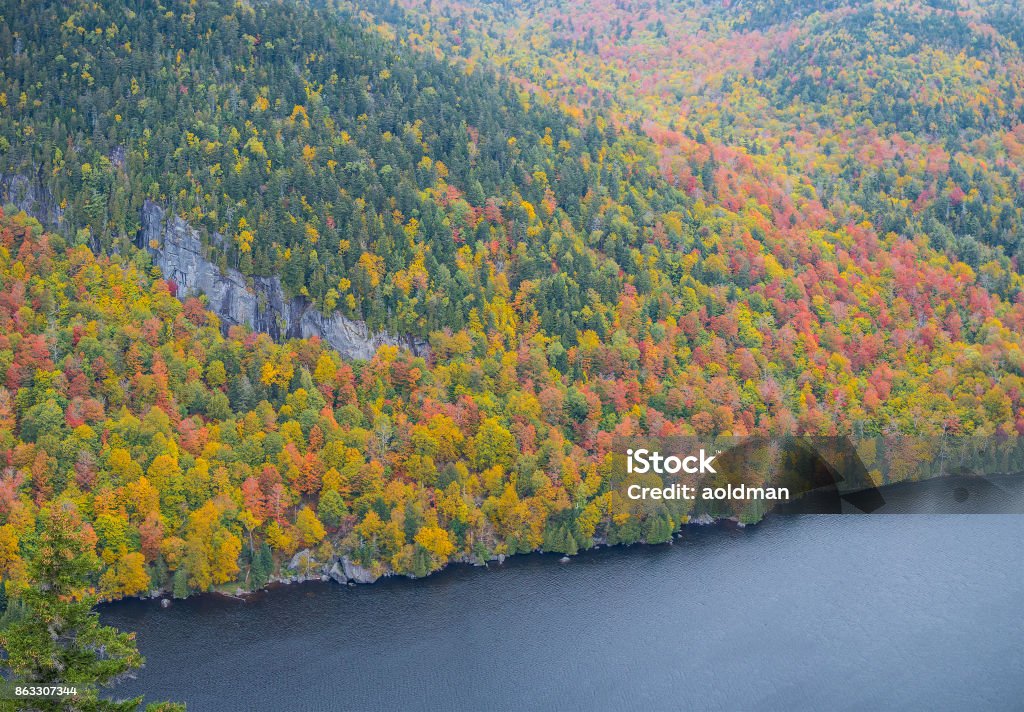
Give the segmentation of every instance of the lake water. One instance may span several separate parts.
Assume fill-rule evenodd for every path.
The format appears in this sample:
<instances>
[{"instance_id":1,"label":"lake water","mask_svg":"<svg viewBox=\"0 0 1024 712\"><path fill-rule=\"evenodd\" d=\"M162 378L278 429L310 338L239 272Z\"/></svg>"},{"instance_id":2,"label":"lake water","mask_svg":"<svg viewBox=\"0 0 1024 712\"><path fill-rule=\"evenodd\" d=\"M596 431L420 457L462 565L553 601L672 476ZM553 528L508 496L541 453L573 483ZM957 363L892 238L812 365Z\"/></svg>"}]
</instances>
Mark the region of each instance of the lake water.
<instances>
[{"instance_id":1,"label":"lake water","mask_svg":"<svg viewBox=\"0 0 1024 712\"><path fill-rule=\"evenodd\" d=\"M148 666L116 691L118 697L145 693L148 700L185 700L192 712L239 710L442 710L796 709L1007 710L1024 708L1024 515L778 515L745 530L726 525L688 529L674 545L601 550L580 555L564 566L553 556L518 557L488 568L457 567L420 581L386 580L372 586L345 587L332 583L285 586L242 602L210 595L177 602L167 610L152 601L127 601L103 607L104 622L135 631Z\"/></svg>"}]
</instances>

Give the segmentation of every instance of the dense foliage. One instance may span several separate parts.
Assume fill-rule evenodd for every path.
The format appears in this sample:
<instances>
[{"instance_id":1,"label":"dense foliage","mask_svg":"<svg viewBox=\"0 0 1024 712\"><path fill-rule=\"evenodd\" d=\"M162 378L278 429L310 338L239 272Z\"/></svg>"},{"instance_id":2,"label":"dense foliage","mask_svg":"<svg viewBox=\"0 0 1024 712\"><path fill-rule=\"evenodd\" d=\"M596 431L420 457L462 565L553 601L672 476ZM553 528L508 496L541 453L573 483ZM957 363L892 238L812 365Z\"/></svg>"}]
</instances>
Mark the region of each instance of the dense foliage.
<instances>
[{"instance_id":1,"label":"dense foliage","mask_svg":"<svg viewBox=\"0 0 1024 712\"><path fill-rule=\"evenodd\" d=\"M266 336L234 328L226 339L200 301L174 299L166 282L148 277L144 251L131 260L99 258L17 215L0 229L0 365L7 377L0 391L0 443L6 462L0 484L0 574L24 582L23 554L40 514L49 503L71 504L90 523L102 563L92 581L103 597L120 597L167 585L180 595L221 585L261 586L298 548L312 548L320 561L340 552L379 571L423 575L454 558L478 559L537 548L573 552L594 542L664 541L687 513L679 506L628 501L616 490L611 435L740 432L757 425L768 430L827 430L864 387L864 407L901 417L908 427L953 427L982 431L1010 427L1024 391L1024 379L1005 371L1020 362L1021 312L980 291L963 265L955 278L938 282L940 265L919 263L912 251L870 251L888 265L863 280L898 295L898 276L914 272L926 308L950 310L959 302L975 302L994 312L970 338L960 326L956 342L944 325L924 344L906 338L890 360L863 353L857 369L871 373L871 384L843 375L851 362L838 353L822 361L818 379L832 385L820 403L809 380L797 388L792 411L777 380L755 382L766 352L816 370L805 354L810 340L789 329L794 341L744 346L731 358L719 336L700 351L689 351L687 323L662 327L641 338L638 299L625 294L617 316L623 335L604 345L591 332L570 355L539 333L507 351L502 340L477 329L433 335L434 363L385 346L370 363L345 363L315 340L276 345ZM742 388L735 387L720 362L748 375ZM580 377L571 380L553 366L567 358ZM736 327L735 338L763 339L757 331ZM997 319L1016 319L1011 331Z\"/></svg>"},{"instance_id":2,"label":"dense foliage","mask_svg":"<svg viewBox=\"0 0 1024 712\"><path fill-rule=\"evenodd\" d=\"M1018 294L1024 249L1024 127L1024 58L1020 44L1024 17L1019 4L992 0L870 2L741 0L729 3L634 1L482 3L436 0L425 13L420 0L402 2L418 12L418 36L429 47L444 48L474 64L482 56L503 64L529 88L571 107L588 106L621 123L639 127L658 144L663 175L689 193L742 213L749 197L773 210L777 228L808 229L822 217L832 226L867 220L881 235L926 236L930 244L982 272L987 286L1013 299ZM804 201L821 209L809 213Z\"/></svg>"},{"instance_id":3,"label":"dense foliage","mask_svg":"<svg viewBox=\"0 0 1024 712\"><path fill-rule=\"evenodd\" d=\"M685 514L681 509L628 504L604 482L609 443L596 435L603 406L594 392L566 386L549 366L540 336L513 353L491 345L482 333L434 337L444 362L434 366L385 346L370 363L345 363L315 340L276 345L268 337L233 329L228 339L195 298L182 303L130 261L96 259L86 247L65 248L63 237L41 233L37 223L16 216L0 229L0 284L2 291L0 352L7 379L0 391L0 444L6 461L0 485L0 574L18 584L27 580L22 558L47 505L72 506L87 522L101 561L91 582L104 598L134 595L165 585L179 595L222 585L260 587L300 548L312 548L318 561L340 552L375 570L422 576L453 558L477 559L539 548L573 552L597 538L611 543L666 539Z\"/></svg>"},{"instance_id":4,"label":"dense foliage","mask_svg":"<svg viewBox=\"0 0 1024 712\"><path fill-rule=\"evenodd\" d=\"M602 221L604 192L637 214L683 210L683 196L641 170L632 170L632 149L592 124L580 127L552 108L531 106L485 68L461 71L427 55L396 54L392 35L364 31L353 17L332 8L307 9L302 3L171 2L163 10L149 2L23 2L5 2L0 30L0 76L7 89L0 101L0 173L42 175L64 208L64 229L102 250L125 247L139 229L139 209L147 197L169 205L207 235L213 260L249 275L280 274L286 294L308 296L327 313L339 309L378 328L421 335L446 327L458 329L480 318L497 285L486 267L461 271L459 263L485 259L507 274L513 290L526 281L549 294L538 302L539 316L571 342L581 310L590 304L597 325L623 285L619 266L636 275L643 270L626 255L620 266L602 265L580 245L556 245L560 234ZM639 244L640 232L612 236L622 253ZM551 275L551 260L569 258L561 276ZM547 303L566 296L555 310Z\"/></svg>"},{"instance_id":5,"label":"dense foliage","mask_svg":"<svg viewBox=\"0 0 1024 712\"><path fill-rule=\"evenodd\" d=\"M135 645L134 636L100 624L98 614L91 609L96 599L88 591L89 577L95 569L95 533L83 524L79 514L70 503L64 502L42 510L38 519L38 530L29 533L27 568L31 584L22 591L15 607L8 611L0 635L0 647L4 652L5 681L25 686L56 686L75 689L74 696L62 695L52 698L22 698L16 702L19 712L51 711L137 712L143 698L115 701L99 698L100 686L110 685L126 674L142 665L143 660ZM146 712L184 712L184 705L154 703L146 706Z\"/></svg>"},{"instance_id":6,"label":"dense foliage","mask_svg":"<svg viewBox=\"0 0 1024 712\"><path fill-rule=\"evenodd\" d=\"M612 466L613 438L643 435L906 433L1016 436L1024 431L1024 308L1017 257L1021 220L1020 54L1009 34L981 22L1013 7L948 11L918 5L873 14L845 7L762 22L744 8L647 2L490 4L368 5L369 10L288 2L8 2L0 26L0 173L40 176L64 207L58 234L47 234L22 215L4 217L0 241L0 575L21 586L30 535L49 503L72 505L95 534L100 562L91 583L104 597L262 585L303 548L323 562L340 553L377 572L423 575L447 563L536 549L571 552L598 542L666 541L688 512L681 506L626 501ZM346 363L316 340L282 343L235 328L225 334L199 298L180 300L132 245L146 198L166 204L204 232L211 257L248 275L280 274L287 291L380 328L429 336L427 359L384 346L369 362ZM862 54L879 37L888 38L883 59Z\"/></svg>"}]
</instances>

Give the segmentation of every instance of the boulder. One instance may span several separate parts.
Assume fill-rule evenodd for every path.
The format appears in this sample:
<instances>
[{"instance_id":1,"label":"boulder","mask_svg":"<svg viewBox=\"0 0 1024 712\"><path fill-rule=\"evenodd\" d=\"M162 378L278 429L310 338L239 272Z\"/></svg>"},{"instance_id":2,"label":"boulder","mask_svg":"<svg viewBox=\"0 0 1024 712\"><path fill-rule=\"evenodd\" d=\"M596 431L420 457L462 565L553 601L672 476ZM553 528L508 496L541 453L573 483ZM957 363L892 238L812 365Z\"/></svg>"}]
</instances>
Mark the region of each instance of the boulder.
<instances>
[{"instance_id":1,"label":"boulder","mask_svg":"<svg viewBox=\"0 0 1024 712\"><path fill-rule=\"evenodd\" d=\"M291 559L288 565L289 569L297 571L304 570L312 561L312 555L309 549L303 549L295 554Z\"/></svg>"},{"instance_id":2,"label":"boulder","mask_svg":"<svg viewBox=\"0 0 1024 712\"><path fill-rule=\"evenodd\" d=\"M375 582L379 577L369 570L351 561L348 556L343 556L341 559L342 570L347 579L354 582L367 584Z\"/></svg>"},{"instance_id":3,"label":"boulder","mask_svg":"<svg viewBox=\"0 0 1024 712\"><path fill-rule=\"evenodd\" d=\"M329 578L332 579L338 583L343 585L347 583L348 579L342 568L339 566L339 562L337 560L332 566L328 574Z\"/></svg>"}]
</instances>

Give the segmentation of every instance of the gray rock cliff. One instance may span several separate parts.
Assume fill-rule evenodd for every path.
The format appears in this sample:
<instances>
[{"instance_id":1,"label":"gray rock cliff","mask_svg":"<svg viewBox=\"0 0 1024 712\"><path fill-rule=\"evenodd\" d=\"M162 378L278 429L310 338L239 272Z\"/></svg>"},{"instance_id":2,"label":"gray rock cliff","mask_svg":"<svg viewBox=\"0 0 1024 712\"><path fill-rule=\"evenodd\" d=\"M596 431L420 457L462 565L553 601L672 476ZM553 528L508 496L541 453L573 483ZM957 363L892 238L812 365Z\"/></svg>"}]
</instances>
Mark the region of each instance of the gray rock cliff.
<instances>
[{"instance_id":1,"label":"gray rock cliff","mask_svg":"<svg viewBox=\"0 0 1024 712\"><path fill-rule=\"evenodd\" d=\"M210 308L228 325L246 325L275 339L319 337L344 356L354 359L369 359L384 344L405 348L417 355L427 356L430 348L425 340L408 336L397 336L384 332L372 333L364 322L349 319L338 312L325 317L303 297L286 298L278 277L254 277L250 285L239 271L229 268L223 272L207 258L198 233L179 216L170 216L157 204L147 201L142 210L141 228L137 244L148 249L165 278L176 283L178 297L205 294Z\"/></svg>"},{"instance_id":2,"label":"gray rock cliff","mask_svg":"<svg viewBox=\"0 0 1024 712\"><path fill-rule=\"evenodd\" d=\"M399 346L421 356L429 356L429 344L422 338L371 331L364 322L349 319L338 312L325 316L302 297L287 298L278 277L255 277L250 280L232 267L223 271L208 259L198 232L179 216L169 214L158 204L147 200L141 211L141 225L135 244L148 250L165 278L176 283L178 298L206 295L210 310L218 315L225 327L246 325L275 339L319 337L344 356L351 359L371 359L381 345ZM0 204L10 204L32 216L51 229L62 228L63 211L39 176L0 174ZM216 233L213 238L219 242L224 238Z\"/></svg>"},{"instance_id":3,"label":"gray rock cliff","mask_svg":"<svg viewBox=\"0 0 1024 712\"><path fill-rule=\"evenodd\" d=\"M0 204L11 204L35 218L48 227L58 228L62 225L63 211L51 193L45 186L39 176L11 175L0 174Z\"/></svg>"}]
</instances>

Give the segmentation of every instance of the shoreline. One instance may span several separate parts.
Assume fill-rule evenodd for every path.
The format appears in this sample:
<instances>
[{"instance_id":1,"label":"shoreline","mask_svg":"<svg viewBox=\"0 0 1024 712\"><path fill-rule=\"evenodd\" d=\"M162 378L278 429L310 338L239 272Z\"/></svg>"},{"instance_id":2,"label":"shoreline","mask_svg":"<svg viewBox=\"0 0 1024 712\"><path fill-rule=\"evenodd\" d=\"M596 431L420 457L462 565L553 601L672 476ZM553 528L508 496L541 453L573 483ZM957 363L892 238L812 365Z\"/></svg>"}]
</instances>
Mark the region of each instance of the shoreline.
<instances>
[{"instance_id":1,"label":"shoreline","mask_svg":"<svg viewBox=\"0 0 1024 712\"><path fill-rule=\"evenodd\" d=\"M570 557L559 552L538 550L510 555L499 554L485 561L464 559L450 561L440 568L422 577L386 572L369 580L360 580L357 575L370 573L341 556L330 562L311 565L307 574L271 577L265 586L257 589L228 588L191 594L184 598L174 598L168 589L153 590L150 595L129 597L100 602L105 605L133 599L159 601L162 608L170 607L176 601L212 596L244 602L266 591L298 584L314 582L325 583L333 581L338 585L347 587L368 586L385 579L425 580L455 567L488 568L491 564L504 565L505 561L529 556L558 557L561 565L567 565L579 556L605 549L673 545L685 532L723 526L741 530L759 524L769 517L788 517L812 514L832 516L841 512L830 513L801 511L798 507L782 506L766 512L760 520L752 524L742 522L736 517L713 517L706 513L688 520L673 532L670 541L652 544L642 541L609 545L602 540ZM985 476L946 475L925 480L896 482L883 485L875 490L888 495L884 506L875 514L947 514L1024 513L1024 473L1003 473ZM303 554L304 550L293 555L292 562ZM849 514L861 513L852 505Z\"/></svg>"},{"instance_id":2,"label":"shoreline","mask_svg":"<svg viewBox=\"0 0 1024 712\"><path fill-rule=\"evenodd\" d=\"M160 602L161 608L168 608L176 602L210 597L235 600L244 603L253 598L269 591L309 583L331 583L346 588L368 587L386 580L423 581L456 568L488 568L492 565L503 566L508 561L518 560L528 557L560 557L556 563L567 565L580 556L606 550L636 547L661 547L674 545L687 529L701 530L719 526L731 526L736 529L743 529L749 526L734 518L713 518L708 515L703 515L681 525L673 534L670 541L658 543L639 542L614 544L600 542L571 556L558 552L546 552L540 549L511 555L501 554L485 561L454 560L422 577L386 572L373 581L363 582L353 580L341 581L329 575L327 564L317 564L308 575L280 576L272 577L265 586L255 589L216 590L192 593L184 598L174 598L170 591L161 589L156 595L128 597L102 601L103 606L131 600Z\"/></svg>"},{"instance_id":3,"label":"shoreline","mask_svg":"<svg viewBox=\"0 0 1024 712\"><path fill-rule=\"evenodd\" d=\"M819 645L822 625L840 630L824 650L884 651L889 678L879 683L884 688L905 682L898 660L912 663L914 674L942 675L952 653L993 670L982 653L998 633L1002 645L1020 638L1005 622L1020 582L1011 572L1020 558L1012 543L1024 522L1022 517L879 517L873 518L771 517L760 527L739 530L727 525L685 531L676 546L589 549L564 567L554 555L523 555L485 571L456 564L424 581L387 580L374 587L340 588L326 582L266 591L246 602L201 596L164 611L149 601L126 601L99 611L105 623L135 630L147 665L132 682L111 694L181 699L197 710L417 708L426 699L443 700L445 709L520 709L524 693L540 689L535 706L557 708L565 696L601 694L610 710L653 692L665 707L700 706L716 695L732 694L733 668L718 663L741 648L744 661L779 660L788 686L806 683L806 657L789 653L793 640ZM822 707L848 688L851 668L875 684L876 675L865 673L858 654L829 657L831 688L820 697ZM951 631L926 625L902 603L923 593L964 645L973 640L978 649L935 645ZM742 677L756 687L741 707L750 708L774 690L775 680L753 675ZM887 636L920 635L922 645L884 645ZM1003 659L996 673L1011 688L1013 661ZM627 687L623 696L604 692L611 679ZM581 650L579 669L565 657ZM850 580L864 584L851 591Z\"/></svg>"}]
</instances>

